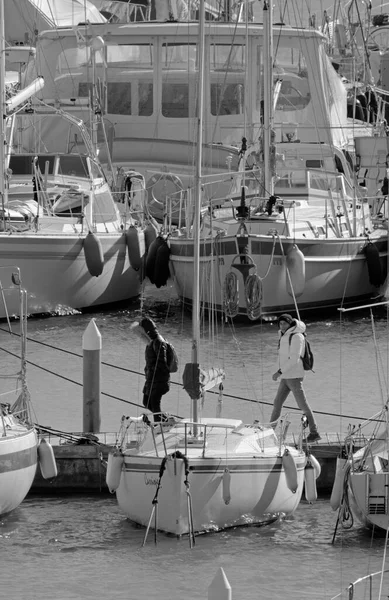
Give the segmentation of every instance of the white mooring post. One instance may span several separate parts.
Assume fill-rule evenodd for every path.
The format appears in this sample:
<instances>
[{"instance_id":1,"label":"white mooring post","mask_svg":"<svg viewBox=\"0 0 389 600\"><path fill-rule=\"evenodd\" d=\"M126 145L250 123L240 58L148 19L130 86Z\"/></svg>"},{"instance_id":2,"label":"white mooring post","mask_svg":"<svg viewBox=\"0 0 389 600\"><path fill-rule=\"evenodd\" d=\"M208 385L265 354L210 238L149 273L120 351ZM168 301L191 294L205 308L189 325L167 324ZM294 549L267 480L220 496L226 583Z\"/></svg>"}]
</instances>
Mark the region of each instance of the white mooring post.
<instances>
[{"instance_id":1,"label":"white mooring post","mask_svg":"<svg viewBox=\"0 0 389 600\"><path fill-rule=\"evenodd\" d=\"M96 433L100 432L100 384L101 356L102 340L101 335L95 323L95 319L92 318L83 335L82 341L83 353L83 433Z\"/></svg>"},{"instance_id":2,"label":"white mooring post","mask_svg":"<svg viewBox=\"0 0 389 600\"><path fill-rule=\"evenodd\" d=\"M220 567L217 572L213 580L208 589L208 600L232 600L232 592L231 587L223 569Z\"/></svg>"}]
</instances>

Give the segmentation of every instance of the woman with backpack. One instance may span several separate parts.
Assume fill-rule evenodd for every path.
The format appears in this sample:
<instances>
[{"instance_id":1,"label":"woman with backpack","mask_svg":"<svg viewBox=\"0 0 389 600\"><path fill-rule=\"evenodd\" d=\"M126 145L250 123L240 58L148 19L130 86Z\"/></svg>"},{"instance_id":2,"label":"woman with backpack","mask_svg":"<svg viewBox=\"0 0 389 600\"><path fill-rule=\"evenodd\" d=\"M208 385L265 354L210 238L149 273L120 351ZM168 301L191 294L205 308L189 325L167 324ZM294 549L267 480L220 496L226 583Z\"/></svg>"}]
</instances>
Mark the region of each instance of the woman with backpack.
<instances>
[{"instance_id":1,"label":"woman with backpack","mask_svg":"<svg viewBox=\"0 0 389 600\"><path fill-rule=\"evenodd\" d=\"M306 439L307 443L313 443L321 439L313 413L307 401L303 385L305 370L302 358L305 353L305 335L306 327L303 322L295 319L290 314L283 314L278 318L279 334L278 357L278 370L273 374L272 379L276 382L280 377L280 382L276 396L274 400L273 409L270 419L271 424L275 426L276 422L280 416L282 408L290 392L292 392L299 408L305 415L307 419L310 432Z\"/></svg>"},{"instance_id":2,"label":"woman with backpack","mask_svg":"<svg viewBox=\"0 0 389 600\"><path fill-rule=\"evenodd\" d=\"M171 344L164 339L159 333L155 323L150 317L143 317L140 322L134 325L139 327L139 331L148 342L145 351L145 384L143 390L143 405L153 413L154 422L167 421L168 417L161 412L161 398L170 390L170 373L177 371L177 359L174 349Z\"/></svg>"}]
</instances>

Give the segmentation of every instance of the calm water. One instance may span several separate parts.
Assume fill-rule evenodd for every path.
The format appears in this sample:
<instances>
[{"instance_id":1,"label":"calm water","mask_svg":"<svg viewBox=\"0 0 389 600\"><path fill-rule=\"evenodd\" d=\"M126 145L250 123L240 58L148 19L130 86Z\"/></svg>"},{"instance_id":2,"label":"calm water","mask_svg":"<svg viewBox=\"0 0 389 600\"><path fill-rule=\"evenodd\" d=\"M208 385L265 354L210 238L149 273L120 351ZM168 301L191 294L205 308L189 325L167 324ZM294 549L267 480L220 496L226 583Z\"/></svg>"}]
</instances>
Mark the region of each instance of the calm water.
<instances>
[{"instance_id":1,"label":"calm water","mask_svg":"<svg viewBox=\"0 0 389 600\"><path fill-rule=\"evenodd\" d=\"M248 600L260 598L283 599L286 593L291 600L316 597L328 600L356 578L381 568L385 540L372 538L358 524L349 531L339 530L334 546L332 541L337 515L331 509L327 498L321 498L312 506L302 502L293 518L262 528L245 529L198 537L195 548L190 550L187 541L159 535L156 547L151 533L145 549L141 547L145 530L132 526L120 513L114 497L30 497L13 514L0 521L1 598L52 599L102 598L111 600L145 598L172 599L207 598L208 588L219 567L223 567L232 587L233 598ZM117 431L123 414L138 415L143 381L143 345L130 334L129 326L139 314L139 303L118 311L28 320L28 379L36 422L66 431L82 431L82 336L92 317L102 334L101 431ZM337 315L306 320L316 360L315 373L306 377L306 388L322 433L345 432L349 423L357 424L379 410L386 395L388 367L388 331L386 309L376 308L373 333L369 312L347 313L340 322ZM276 357L277 329L271 324L236 325L233 329L219 322L214 324L213 341L206 344L201 360L204 365L224 366L226 373L223 415L250 421L269 417L276 386L271 377ZM145 310L157 319L162 333L174 343L181 358L181 369L190 354L191 323L189 314L183 314L170 287L160 290L157 302L152 297L157 290L148 290L145 300ZM9 352L18 354L19 339L6 333L3 323L0 330L0 347L3 374L17 371L19 363ZM164 409L179 415L188 414L189 401L178 385L174 385L164 401ZM293 430L298 426L300 416L292 398L287 406ZM205 415L215 415L216 397L209 393L203 411ZM6 379L2 381L2 390L11 389L13 384ZM204 322L202 331L208 336L209 322ZM235 393L240 397L236 400L229 398ZM173 381L180 382L180 372Z\"/></svg>"}]
</instances>

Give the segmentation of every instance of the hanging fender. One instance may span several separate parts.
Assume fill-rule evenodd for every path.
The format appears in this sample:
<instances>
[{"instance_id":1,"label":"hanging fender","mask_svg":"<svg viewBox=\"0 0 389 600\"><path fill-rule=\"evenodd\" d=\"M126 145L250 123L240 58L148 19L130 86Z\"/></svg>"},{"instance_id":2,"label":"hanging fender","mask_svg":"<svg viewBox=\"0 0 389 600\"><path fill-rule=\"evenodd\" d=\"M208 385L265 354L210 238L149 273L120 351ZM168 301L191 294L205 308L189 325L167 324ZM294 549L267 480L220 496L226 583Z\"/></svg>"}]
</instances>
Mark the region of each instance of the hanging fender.
<instances>
[{"instance_id":1,"label":"hanging fender","mask_svg":"<svg viewBox=\"0 0 389 600\"><path fill-rule=\"evenodd\" d=\"M103 272L104 264L104 256L102 247L100 239L92 232L89 232L85 238L83 242L83 246L84 250L85 258L88 270L91 276L98 277Z\"/></svg>"},{"instance_id":2,"label":"hanging fender","mask_svg":"<svg viewBox=\"0 0 389 600\"><path fill-rule=\"evenodd\" d=\"M305 286L305 261L304 254L299 249L296 244L294 244L288 251L286 255L286 285L288 294L292 296L298 297L303 294Z\"/></svg>"},{"instance_id":3,"label":"hanging fender","mask_svg":"<svg viewBox=\"0 0 389 600\"><path fill-rule=\"evenodd\" d=\"M142 256L140 240L140 232L133 224L126 230L125 235L128 256L131 267L136 271L138 271L142 264Z\"/></svg>"},{"instance_id":4,"label":"hanging fender","mask_svg":"<svg viewBox=\"0 0 389 600\"><path fill-rule=\"evenodd\" d=\"M289 450L285 449L284 453L282 456L282 464L284 469L286 481L288 488L293 492L291 493L296 493L298 486L297 468L293 457Z\"/></svg>"},{"instance_id":5,"label":"hanging fender","mask_svg":"<svg viewBox=\"0 0 389 600\"><path fill-rule=\"evenodd\" d=\"M311 504L317 500L316 478L315 473L315 468L308 458L308 460L304 470L304 491L307 502Z\"/></svg>"},{"instance_id":6,"label":"hanging fender","mask_svg":"<svg viewBox=\"0 0 389 600\"><path fill-rule=\"evenodd\" d=\"M224 503L227 505L230 503L231 499L231 474L229 469L225 468L223 473L222 480L222 494Z\"/></svg>"},{"instance_id":7,"label":"hanging fender","mask_svg":"<svg viewBox=\"0 0 389 600\"><path fill-rule=\"evenodd\" d=\"M334 481L330 499L330 505L332 510L336 511L339 507L342 501L344 484L345 479L347 470L347 466L348 462L347 459L337 457L336 464L336 468Z\"/></svg>"},{"instance_id":8,"label":"hanging fender","mask_svg":"<svg viewBox=\"0 0 389 600\"><path fill-rule=\"evenodd\" d=\"M38 456L41 473L43 478L47 480L56 477L58 473L57 468L56 461L53 449L50 443L46 439L42 438L39 444L38 449Z\"/></svg>"},{"instance_id":9,"label":"hanging fender","mask_svg":"<svg viewBox=\"0 0 389 600\"><path fill-rule=\"evenodd\" d=\"M146 259L146 275L149 279L152 284L154 284L154 278L156 258L159 247L165 243L163 236L159 235L151 244L148 251Z\"/></svg>"},{"instance_id":10,"label":"hanging fender","mask_svg":"<svg viewBox=\"0 0 389 600\"><path fill-rule=\"evenodd\" d=\"M160 244L157 251L155 259L154 273L153 277L155 286L159 288L167 284L170 275L169 264L171 250L166 240L163 239L163 243Z\"/></svg>"},{"instance_id":11,"label":"hanging fender","mask_svg":"<svg viewBox=\"0 0 389 600\"><path fill-rule=\"evenodd\" d=\"M378 287L382 284L383 277L381 264L379 252L377 248L373 243L369 241L364 249L364 253L366 257L369 279L370 282L373 286Z\"/></svg>"},{"instance_id":12,"label":"hanging fender","mask_svg":"<svg viewBox=\"0 0 389 600\"><path fill-rule=\"evenodd\" d=\"M157 225L153 223L150 221L147 225L144 231L146 252L147 250L147 253L152 243L156 239L158 234L158 230Z\"/></svg>"},{"instance_id":13,"label":"hanging fender","mask_svg":"<svg viewBox=\"0 0 389 600\"><path fill-rule=\"evenodd\" d=\"M314 455L310 454L309 457L309 459L315 471L315 480L316 478L317 480L321 473L321 466L318 460Z\"/></svg>"},{"instance_id":14,"label":"hanging fender","mask_svg":"<svg viewBox=\"0 0 389 600\"><path fill-rule=\"evenodd\" d=\"M110 452L108 456L107 468L106 475L106 482L108 489L110 493L114 493L120 485L121 476L124 460L123 456L121 452L117 450L113 451L115 452Z\"/></svg>"}]
</instances>

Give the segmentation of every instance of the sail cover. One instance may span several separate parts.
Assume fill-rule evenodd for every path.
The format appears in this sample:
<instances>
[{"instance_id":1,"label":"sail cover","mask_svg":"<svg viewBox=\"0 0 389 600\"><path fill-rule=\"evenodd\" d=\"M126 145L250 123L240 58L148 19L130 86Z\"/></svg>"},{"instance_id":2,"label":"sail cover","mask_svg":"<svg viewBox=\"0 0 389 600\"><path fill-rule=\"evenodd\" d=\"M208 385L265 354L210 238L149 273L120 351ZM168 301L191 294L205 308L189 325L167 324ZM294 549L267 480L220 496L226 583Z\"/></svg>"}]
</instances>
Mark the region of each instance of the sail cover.
<instances>
[{"instance_id":1,"label":"sail cover","mask_svg":"<svg viewBox=\"0 0 389 600\"><path fill-rule=\"evenodd\" d=\"M199 364L193 363L186 363L183 374L183 386L189 395L191 399L195 400L200 398L203 393L221 383L225 377L225 373L223 369L219 368L212 368L205 370L201 368Z\"/></svg>"}]
</instances>

